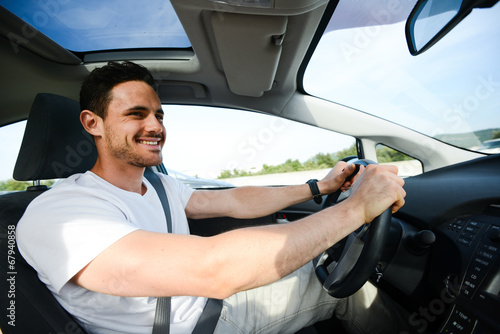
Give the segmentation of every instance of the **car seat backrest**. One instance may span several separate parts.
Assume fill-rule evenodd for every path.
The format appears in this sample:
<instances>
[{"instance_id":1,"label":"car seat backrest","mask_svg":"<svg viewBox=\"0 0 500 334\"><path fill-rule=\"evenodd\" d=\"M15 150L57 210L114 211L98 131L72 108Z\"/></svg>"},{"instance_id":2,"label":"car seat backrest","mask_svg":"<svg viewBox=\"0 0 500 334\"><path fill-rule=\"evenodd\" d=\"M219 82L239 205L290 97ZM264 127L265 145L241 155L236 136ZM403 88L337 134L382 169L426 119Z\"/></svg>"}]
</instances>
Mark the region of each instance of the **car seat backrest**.
<instances>
[{"instance_id":1,"label":"car seat backrest","mask_svg":"<svg viewBox=\"0 0 500 334\"><path fill-rule=\"evenodd\" d=\"M53 94L43 93L37 95L32 106L14 171L14 178L19 181L43 180L61 178L65 178L76 173L84 172L92 168L97 158L97 151L92 136L85 131L79 120L80 108L79 103L68 98Z\"/></svg>"},{"instance_id":2,"label":"car seat backrest","mask_svg":"<svg viewBox=\"0 0 500 334\"><path fill-rule=\"evenodd\" d=\"M36 197L45 191L46 187L33 186L23 192L11 193L0 196L0 255L3 262L0 268L1 307L8 315L0 317L0 327L3 334L47 333L86 333L76 322L58 303L51 293L39 279L34 269L26 263L20 254L15 243L15 229L27 206ZM57 95L43 93L36 96L31 109L14 172L14 178L19 181L35 181L67 177L75 173L84 172L92 167L95 162L97 154L93 138L86 133L79 120L80 106L76 101Z\"/></svg>"}]
</instances>

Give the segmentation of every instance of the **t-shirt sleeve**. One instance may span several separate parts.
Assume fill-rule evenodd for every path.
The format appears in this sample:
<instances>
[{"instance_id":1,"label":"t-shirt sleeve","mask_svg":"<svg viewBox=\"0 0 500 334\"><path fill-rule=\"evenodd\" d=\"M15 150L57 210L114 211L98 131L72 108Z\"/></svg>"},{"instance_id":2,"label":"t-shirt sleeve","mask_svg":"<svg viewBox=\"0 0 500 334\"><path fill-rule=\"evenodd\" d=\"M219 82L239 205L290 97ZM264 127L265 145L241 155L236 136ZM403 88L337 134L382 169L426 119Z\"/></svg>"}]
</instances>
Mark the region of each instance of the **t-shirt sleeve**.
<instances>
[{"instance_id":1,"label":"t-shirt sleeve","mask_svg":"<svg viewBox=\"0 0 500 334\"><path fill-rule=\"evenodd\" d=\"M191 196L195 190L192 188L186 185L180 181L168 175L162 174L157 174L161 176L161 179L166 189L168 194L172 196L174 195L178 197L184 209L185 208Z\"/></svg>"},{"instance_id":2,"label":"t-shirt sleeve","mask_svg":"<svg viewBox=\"0 0 500 334\"><path fill-rule=\"evenodd\" d=\"M138 229L127 221L125 214L116 206L98 197L77 193L70 193L53 189L42 195L33 201L18 225L17 232L17 239L19 250L28 263L38 271L40 279L57 293L75 275L104 250L124 236ZM80 203L76 207L73 203Z\"/></svg>"}]
</instances>

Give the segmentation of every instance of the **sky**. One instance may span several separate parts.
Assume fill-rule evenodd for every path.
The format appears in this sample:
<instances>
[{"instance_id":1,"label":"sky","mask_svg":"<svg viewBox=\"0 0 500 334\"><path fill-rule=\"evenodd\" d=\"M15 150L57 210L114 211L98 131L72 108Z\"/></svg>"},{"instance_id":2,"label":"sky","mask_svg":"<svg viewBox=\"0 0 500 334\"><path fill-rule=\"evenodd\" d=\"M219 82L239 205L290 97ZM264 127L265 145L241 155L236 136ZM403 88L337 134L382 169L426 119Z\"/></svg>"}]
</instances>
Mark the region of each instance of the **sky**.
<instances>
[{"instance_id":1,"label":"sky","mask_svg":"<svg viewBox=\"0 0 500 334\"><path fill-rule=\"evenodd\" d=\"M309 93L387 118L431 135L465 132L500 126L500 69L497 58L500 53L500 24L497 19L500 15L500 4L491 9L476 10L431 49L416 57L410 56L405 43L403 17L408 14L399 12L399 17L389 18L387 9L383 8L367 17L360 17L357 25L367 25L348 29L353 23L334 18L339 26L329 26L330 32L323 37L305 75L305 88ZM334 152L352 145L352 139L334 135L326 130L314 134L308 126L266 118L253 114L253 121L247 120L248 113L219 109L220 119L213 124L214 116L199 108L175 106L165 106L167 140L163 159L168 167L191 175L213 178L222 170L259 168L263 163L278 164L289 158L304 161L319 152ZM0 146L0 180L10 179L21 140L22 125L13 125L0 131L0 141L10 144ZM369 22L387 20L388 24L378 27L371 26ZM377 55L386 50L392 50L382 58ZM348 6L343 10L350 11L355 9ZM410 11L406 5L402 11ZM335 13L341 19L343 13ZM246 125L237 127L232 124ZM64 8L53 8L60 11Z\"/></svg>"},{"instance_id":2,"label":"sky","mask_svg":"<svg viewBox=\"0 0 500 334\"><path fill-rule=\"evenodd\" d=\"M0 158L2 162L0 165L0 181L11 179L14 167L18 152L20 147L25 126L25 122L18 122L20 123L13 124L6 127L0 128L0 142L4 143L4 145L0 146ZM6 142L9 145L5 145Z\"/></svg>"},{"instance_id":3,"label":"sky","mask_svg":"<svg viewBox=\"0 0 500 334\"><path fill-rule=\"evenodd\" d=\"M404 22L398 22L376 28L368 27L334 31L324 36L311 61L305 77L305 88L309 93L374 114L427 134L434 135L441 133L459 133L481 130L488 127L500 127L500 68L498 64L498 54L500 54L500 24L498 20L500 16L500 4L491 9L476 9L461 23L429 50L415 57L409 55L404 34ZM391 50L391 53L384 53L385 59L379 56L381 50ZM327 83L328 78L336 78ZM330 66L324 66L328 61Z\"/></svg>"},{"instance_id":4,"label":"sky","mask_svg":"<svg viewBox=\"0 0 500 334\"><path fill-rule=\"evenodd\" d=\"M190 43L184 31L180 22L174 12L170 1L158 0L147 0L147 7L142 1L112 0L89 0L83 1L67 0L47 1L29 0L25 1L13 0L0 0L0 4L15 13L36 28L69 50L79 52L122 48L157 47L189 47Z\"/></svg>"},{"instance_id":5,"label":"sky","mask_svg":"<svg viewBox=\"0 0 500 334\"><path fill-rule=\"evenodd\" d=\"M278 165L289 159L296 159L303 162L318 153L331 153L350 147L355 140L351 137L316 128L311 126L271 116L256 113L227 109L219 109L209 108L210 114L203 108L183 106L164 106L167 138L164 150L164 163L169 167L188 174L208 178L215 178L223 170L243 169L248 170L259 170L264 163L270 165Z\"/></svg>"}]
</instances>

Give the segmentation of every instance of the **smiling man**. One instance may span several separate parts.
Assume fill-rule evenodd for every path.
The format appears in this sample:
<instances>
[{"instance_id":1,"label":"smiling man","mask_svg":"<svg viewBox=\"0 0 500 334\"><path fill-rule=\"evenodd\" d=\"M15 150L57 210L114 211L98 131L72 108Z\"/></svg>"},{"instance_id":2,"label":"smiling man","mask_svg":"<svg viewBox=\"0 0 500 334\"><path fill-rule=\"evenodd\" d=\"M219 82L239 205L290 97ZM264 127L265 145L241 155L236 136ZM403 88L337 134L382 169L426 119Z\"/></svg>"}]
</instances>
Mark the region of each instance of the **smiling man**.
<instances>
[{"instance_id":1,"label":"smiling man","mask_svg":"<svg viewBox=\"0 0 500 334\"><path fill-rule=\"evenodd\" d=\"M206 238L190 235L187 219L216 217L253 218L271 214L289 206L311 199L313 195L308 184L284 187L245 187L216 191L196 191L165 175L159 175L169 199L172 216L172 233L167 233L161 202L153 187L143 176L145 167L162 163L162 148L166 137L161 106L151 74L143 67L130 62L112 63L94 70L82 85L80 118L84 127L94 138L98 153L97 161L90 171L70 177L32 202L19 224L17 234L20 251L62 305L91 333L151 333L157 297L172 296L171 333L191 333L204 309L207 298L225 299L215 333L293 333L305 326L334 315L348 323L351 332L390 333L398 331L395 311L384 306L362 307L368 302L380 301L381 297L363 288L353 296L340 300L330 297L316 280L309 261L362 225L370 222L389 207L396 211L404 204L403 180L397 176L395 167L368 166L354 184L344 181L355 169L341 161L317 186L321 194L328 194L340 189L353 188L351 197L340 204L293 223L241 229Z\"/></svg>"},{"instance_id":2,"label":"smiling man","mask_svg":"<svg viewBox=\"0 0 500 334\"><path fill-rule=\"evenodd\" d=\"M144 166L154 166L162 163L162 148L165 141L165 128L163 124L163 111L158 97L150 85L142 81L128 81L116 85L112 90L112 95L107 110L95 113L87 109L82 110L81 121L85 128L95 139L99 154L95 165L91 171L107 180L111 183L123 189L142 193L146 189L138 190L143 187L141 178L136 177L142 175ZM115 171L124 172L127 177ZM136 179L135 184L129 181Z\"/></svg>"}]
</instances>

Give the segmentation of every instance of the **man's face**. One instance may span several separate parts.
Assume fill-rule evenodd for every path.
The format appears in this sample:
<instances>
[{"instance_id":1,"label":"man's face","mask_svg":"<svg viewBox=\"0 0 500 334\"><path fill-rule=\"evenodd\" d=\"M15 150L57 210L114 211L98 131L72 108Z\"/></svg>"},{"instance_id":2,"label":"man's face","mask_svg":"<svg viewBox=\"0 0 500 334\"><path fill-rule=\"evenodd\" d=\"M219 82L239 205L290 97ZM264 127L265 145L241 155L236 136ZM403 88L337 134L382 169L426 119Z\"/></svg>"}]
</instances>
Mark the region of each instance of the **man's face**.
<instances>
[{"instance_id":1,"label":"man's face","mask_svg":"<svg viewBox=\"0 0 500 334\"><path fill-rule=\"evenodd\" d=\"M156 93L147 83L139 81L130 81L115 86L112 91L111 101L108 106L107 115L103 122L104 130L103 139L107 154L121 162L138 167L154 166L162 163L162 148L165 141L165 129L163 123L163 114L160 101Z\"/></svg>"}]
</instances>

